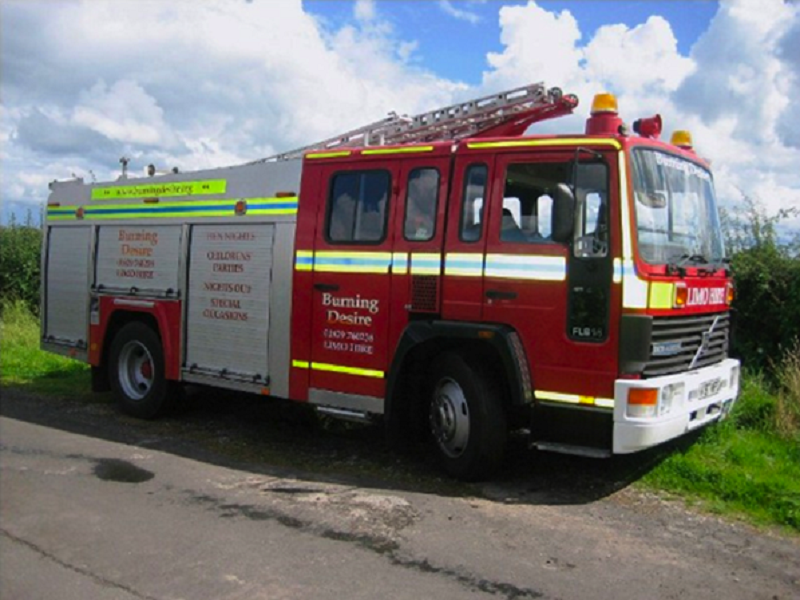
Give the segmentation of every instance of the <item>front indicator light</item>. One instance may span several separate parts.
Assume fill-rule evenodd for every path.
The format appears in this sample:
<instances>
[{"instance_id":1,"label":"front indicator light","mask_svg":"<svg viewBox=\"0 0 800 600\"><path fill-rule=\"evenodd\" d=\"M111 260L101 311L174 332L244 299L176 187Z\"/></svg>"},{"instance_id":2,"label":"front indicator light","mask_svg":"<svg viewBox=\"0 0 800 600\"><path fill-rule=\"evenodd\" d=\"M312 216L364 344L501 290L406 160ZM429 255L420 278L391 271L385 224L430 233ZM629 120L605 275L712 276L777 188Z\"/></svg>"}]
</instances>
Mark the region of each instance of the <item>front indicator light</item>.
<instances>
[{"instance_id":1,"label":"front indicator light","mask_svg":"<svg viewBox=\"0 0 800 600\"><path fill-rule=\"evenodd\" d=\"M655 417L657 412L659 393L659 389L639 388L631 388L628 392L627 407L626 411L628 417L641 418Z\"/></svg>"},{"instance_id":2,"label":"front indicator light","mask_svg":"<svg viewBox=\"0 0 800 600\"><path fill-rule=\"evenodd\" d=\"M677 308L683 308L686 306L688 298L688 289L684 282L679 282L675 284L674 307Z\"/></svg>"}]
</instances>

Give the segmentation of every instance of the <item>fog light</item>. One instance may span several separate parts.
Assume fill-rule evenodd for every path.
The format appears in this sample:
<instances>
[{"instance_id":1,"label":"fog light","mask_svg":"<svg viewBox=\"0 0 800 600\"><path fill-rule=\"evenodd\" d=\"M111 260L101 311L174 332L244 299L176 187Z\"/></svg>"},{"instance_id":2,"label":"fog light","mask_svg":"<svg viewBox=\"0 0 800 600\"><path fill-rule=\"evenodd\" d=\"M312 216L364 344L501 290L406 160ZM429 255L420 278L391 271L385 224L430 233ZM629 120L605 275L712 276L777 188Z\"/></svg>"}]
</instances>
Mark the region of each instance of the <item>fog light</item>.
<instances>
[{"instance_id":1,"label":"fog light","mask_svg":"<svg viewBox=\"0 0 800 600\"><path fill-rule=\"evenodd\" d=\"M738 365L731 369L729 380L729 389L733 390L738 388L738 385L740 368Z\"/></svg>"},{"instance_id":2,"label":"fog light","mask_svg":"<svg viewBox=\"0 0 800 600\"><path fill-rule=\"evenodd\" d=\"M661 401L659 405L659 416L664 415L670 412L675 405L682 403L685 390L685 384L681 382L667 385L663 389L661 395Z\"/></svg>"}]
</instances>

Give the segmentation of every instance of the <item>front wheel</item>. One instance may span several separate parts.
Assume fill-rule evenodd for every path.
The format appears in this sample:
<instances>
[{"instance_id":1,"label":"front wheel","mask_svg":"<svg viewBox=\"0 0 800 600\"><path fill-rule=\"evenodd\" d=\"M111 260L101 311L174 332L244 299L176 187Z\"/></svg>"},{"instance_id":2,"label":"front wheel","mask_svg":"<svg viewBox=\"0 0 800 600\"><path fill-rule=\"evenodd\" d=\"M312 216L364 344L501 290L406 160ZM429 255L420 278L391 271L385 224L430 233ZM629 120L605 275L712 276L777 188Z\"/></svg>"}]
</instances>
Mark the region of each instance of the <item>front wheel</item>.
<instances>
[{"instance_id":1,"label":"front wheel","mask_svg":"<svg viewBox=\"0 0 800 600\"><path fill-rule=\"evenodd\" d=\"M110 349L109 375L114 396L121 411L140 418L151 419L164 414L171 407L174 396L164 373L164 358L160 338L151 328L140 322L131 322L124 326L115 336Z\"/></svg>"},{"instance_id":2,"label":"front wheel","mask_svg":"<svg viewBox=\"0 0 800 600\"><path fill-rule=\"evenodd\" d=\"M460 354L448 353L437 358L432 367L430 384L429 427L441 464L450 475L465 480L476 480L486 477L500 466L504 453L507 434L507 423L500 396L492 383L492 379L477 361L467 362Z\"/></svg>"}]
</instances>

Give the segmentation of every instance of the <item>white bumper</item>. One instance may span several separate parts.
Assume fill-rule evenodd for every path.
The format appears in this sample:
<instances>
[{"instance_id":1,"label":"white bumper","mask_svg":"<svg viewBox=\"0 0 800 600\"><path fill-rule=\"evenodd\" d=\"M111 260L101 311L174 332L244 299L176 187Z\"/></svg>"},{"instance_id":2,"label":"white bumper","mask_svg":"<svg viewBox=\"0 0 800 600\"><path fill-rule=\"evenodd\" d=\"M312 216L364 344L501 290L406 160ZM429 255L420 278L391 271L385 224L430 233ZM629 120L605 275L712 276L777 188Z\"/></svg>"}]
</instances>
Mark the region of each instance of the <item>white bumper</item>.
<instances>
[{"instance_id":1,"label":"white bumper","mask_svg":"<svg viewBox=\"0 0 800 600\"><path fill-rule=\"evenodd\" d=\"M722 418L727 415L739 392L740 362L733 359L727 359L719 364L689 372L643 380L616 380L615 385L615 399L613 445L613 454L631 453L657 445ZM657 389L659 401L655 417L631 417L628 407L628 395L631 388ZM680 390L681 382L685 387Z\"/></svg>"}]
</instances>

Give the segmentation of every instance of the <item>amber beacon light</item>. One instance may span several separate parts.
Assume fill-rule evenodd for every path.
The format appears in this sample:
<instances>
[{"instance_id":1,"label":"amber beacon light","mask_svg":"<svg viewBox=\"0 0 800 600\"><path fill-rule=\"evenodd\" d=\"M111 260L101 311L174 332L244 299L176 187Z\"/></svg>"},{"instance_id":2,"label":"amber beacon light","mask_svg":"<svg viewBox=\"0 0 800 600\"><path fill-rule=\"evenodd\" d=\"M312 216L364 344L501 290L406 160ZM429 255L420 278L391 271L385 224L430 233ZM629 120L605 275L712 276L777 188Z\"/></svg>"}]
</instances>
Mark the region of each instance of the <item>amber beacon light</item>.
<instances>
[{"instance_id":1,"label":"amber beacon light","mask_svg":"<svg viewBox=\"0 0 800 600\"><path fill-rule=\"evenodd\" d=\"M673 132L671 139L671 144L686 150L691 150L693 147L692 137L690 132L685 130L677 130Z\"/></svg>"}]
</instances>

